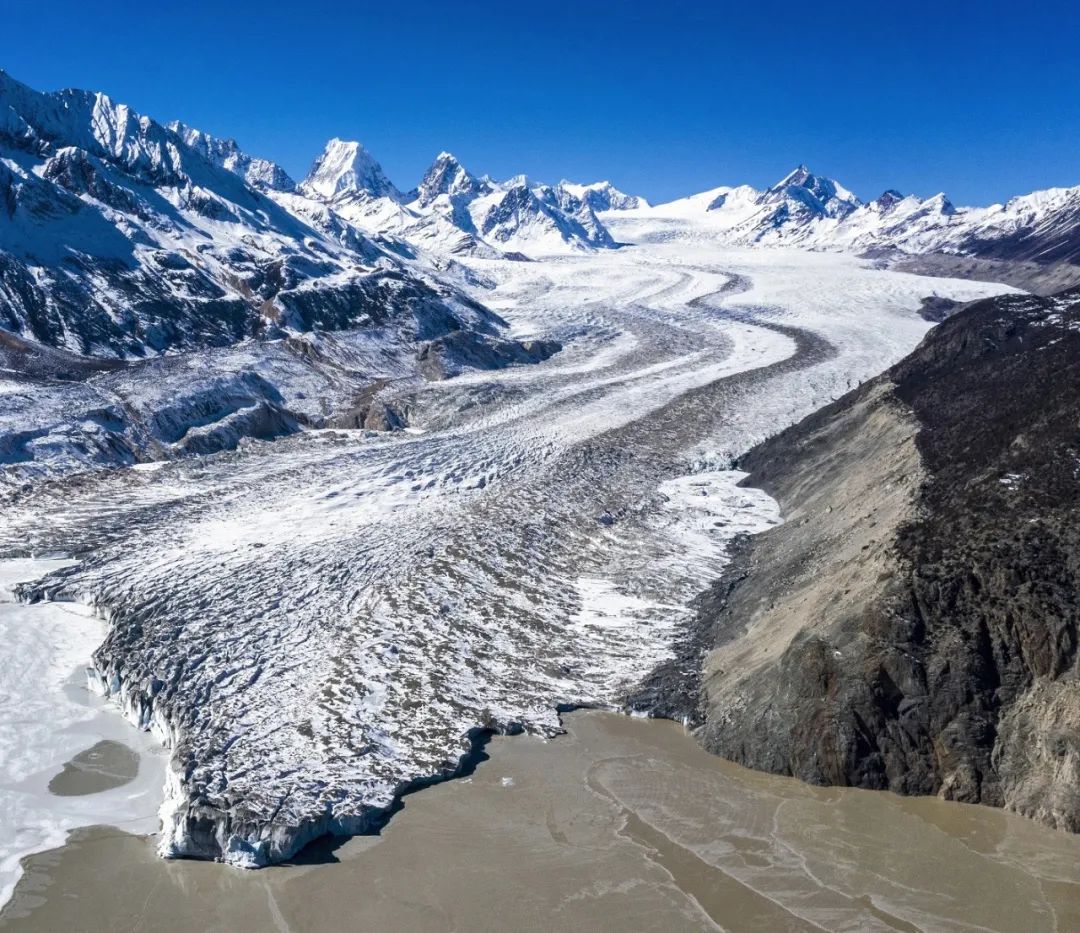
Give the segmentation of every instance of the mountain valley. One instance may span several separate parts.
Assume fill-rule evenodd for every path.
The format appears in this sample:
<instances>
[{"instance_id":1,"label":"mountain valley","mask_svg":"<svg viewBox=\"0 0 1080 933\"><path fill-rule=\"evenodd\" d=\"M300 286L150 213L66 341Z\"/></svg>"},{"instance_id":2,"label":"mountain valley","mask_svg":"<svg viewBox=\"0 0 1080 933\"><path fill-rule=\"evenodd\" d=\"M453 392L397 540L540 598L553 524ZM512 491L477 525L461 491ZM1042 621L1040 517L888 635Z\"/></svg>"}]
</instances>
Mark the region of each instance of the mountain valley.
<instances>
[{"instance_id":1,"label":"mountain valley","mask_svg":"<svg viewBox=\"0 0 1080 933\"><path fill-rule=\"evenodd\" d=\"M1076 546L1075 293L1037 297L1080 282L1080 188L1046 190L980 209L889 191L870 203L802 165L769 189L724 186L660 205L611 185L479 177L442 151L413 189L398 187L361 142L332 138L304 178L181 122L159 123L97 92L36 92L0 71L0 558L71 557L71 561L12 589L21 603L81 603L108 625L87 670L90 685L169 750L158 852L255 868L292 859L317 838L377 832L412 791L466 772L491 735L557 736L570 709L620 710L684 721L706 748L741 763L817 783L879 788L1001 806L1075 832L1075 599ZM1035 734L1038 762L1025 764L1022 738Z\"/></svg>"}]
</instances>

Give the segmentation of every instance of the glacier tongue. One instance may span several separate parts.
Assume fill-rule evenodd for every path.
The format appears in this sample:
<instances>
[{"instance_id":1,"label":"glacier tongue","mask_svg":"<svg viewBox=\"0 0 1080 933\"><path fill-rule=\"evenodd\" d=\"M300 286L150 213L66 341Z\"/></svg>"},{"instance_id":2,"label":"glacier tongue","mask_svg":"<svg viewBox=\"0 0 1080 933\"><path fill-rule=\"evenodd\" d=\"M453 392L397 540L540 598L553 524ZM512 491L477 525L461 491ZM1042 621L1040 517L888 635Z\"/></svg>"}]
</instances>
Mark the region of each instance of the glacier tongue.
<instances>
[{"instance_id":1,"label":"glacier tongue","mask_svg":"<svg viewBox=\"0 0 1080 933\"><path fill-rule=\"evenodd\" d=\"M763 502L742 498L715 476L739 451L878 371L910 349L929 326L915 312L928 289L962 300L995 291L993 286L917 278L872 269L849 257L786 252L719 252L712 243L642 245L534 263L467 261L484 274L486 300L506 318L515 339L554 337L566 348L545 363L418 385L410 400L412 433L370 437L361 432L312 431L151 470L118 470L40 484L6 502L0 553L63 548L83 557L79 566L56 572L22 595L72 598L96 607L111 623L94 660L102 686L136 719L173 743L163 851L254 865L285 858L315 834L358 831L379 821L401 791L454 771L481 729L555 732L560 704L612 705L669 651L686 603L721 566L723 541L744 524L762 520Z\"/></svg>"},{"instance_id":2,"label":"glacier tongue","mask_svg":"<svg viewBox=\"0 0 1080 933\"><path fill-rule=\"evenodd\" d=\"M19 591L25 599L76 599L108 621L91 680L126 716L171 746L161 852L257 866L284 859L320 833L357 833L380 823L403 791L454 773L486 730L556 732L564 705L618 706L647 671L666 658L691 598L720 571L731 536L776 521L774 503L734 484L733 456L896 361L923 336L922 298L973 300L1000 288L894 274L852 258L853 251L900 250L1046 259L1076 259L1080 189L1055 189L980 210L890 192L865 205L838 183L801 166L766 191L726 186L657 207L603 182L587 185L479 178L442 152L415 191L403 195L361 144L334 138L298 186L277 166L180 123L165 126L92 91L37 92L0 73L0 478L0 555L63 551L81 560Z\"/></svg>"}]
</instances>

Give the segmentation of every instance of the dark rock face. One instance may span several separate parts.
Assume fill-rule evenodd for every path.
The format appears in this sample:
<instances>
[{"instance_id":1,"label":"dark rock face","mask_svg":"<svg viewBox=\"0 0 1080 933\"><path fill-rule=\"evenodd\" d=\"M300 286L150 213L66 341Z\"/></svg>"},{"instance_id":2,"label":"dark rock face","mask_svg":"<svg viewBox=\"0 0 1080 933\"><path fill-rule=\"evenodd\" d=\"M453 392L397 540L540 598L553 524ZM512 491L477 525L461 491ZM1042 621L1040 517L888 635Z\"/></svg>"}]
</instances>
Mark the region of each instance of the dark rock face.
<instances>
[{"instance_id":1,"label":"dark rock face","mask_svg":"<svg viewBox=\"0 0 1080 933\"><path fill-rule=\"evenodd\" d=\"M496 318L450 287L411 265L412 257L368 237L314 201L272 197L295 187L276 165L244 155L232 141L218 141L183 126L166 127L100 95L70 90L46 95L0 74L0 166L0 329L26 340L88 356L127 359L229 346L275 329L315 330L386 329L401 331L403 340L427 340L464 327L489 332ZM409 336L411 324L421 335Z\"/></svg>"},{"instance_id":2,"label":"dark rock face","mask_svg":"<svg viewBox=\"0 0 1080 933\"><path fill-rule=\"evenodd\" d=\"M939 323L961 308L964 303L939 296L929 296L922 299L922 305L919 311L920 316L929 321Z\"/></svg>"},{"instance_id":3,"label":"dark rock face","mask_svg":"<svg viewBox=\"0 0 1080 933\"><path fill-rule=\"evenodd\" d=\"M460 332L455 332L422 345L418 353L419 370L427 379L438 380L456 375L467 369L493 370L516 364L538 363L547 359L563 348L557 341L544 339L521 341L492 338L480 340Z\"/></svg>"},{"instance_id":4,"label":"dark rock face","mask_svg":"<svg viewBox=\"0 0 1080 933\"><path fill-rule=\"evenodd\" d=\"M823 784L852 785L1004 806L1061 828L1080 831L1080 687L1076 684L1080 575L1080 293L1048 299L1010 295L973 304L938 326L914 353L882 376L751 451L740 465L783 506L787 523L750 541L702 602L693 638L700 643L677 671L660 672L636 704L697 721L705 747L746 765ZM709 649L700 676L691 661Z\"/></svg>"}]
</instances>

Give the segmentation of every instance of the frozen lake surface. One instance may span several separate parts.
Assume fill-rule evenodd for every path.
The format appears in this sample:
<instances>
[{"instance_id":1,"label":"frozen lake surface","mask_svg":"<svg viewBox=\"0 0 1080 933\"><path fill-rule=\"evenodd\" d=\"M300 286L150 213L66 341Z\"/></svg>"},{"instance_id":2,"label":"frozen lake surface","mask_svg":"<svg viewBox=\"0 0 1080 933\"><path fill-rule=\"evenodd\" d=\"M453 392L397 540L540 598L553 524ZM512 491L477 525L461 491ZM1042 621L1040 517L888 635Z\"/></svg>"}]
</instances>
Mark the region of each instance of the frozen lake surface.
<instances>
[{"instance_id":1,"label":"frozen lake surface","mask_svg":"<svg viewBox=\"0 0 1080 933\"><path fill-rule=\"evenodd\" d=\"M102 824L120 827L137 834L156 831L167 755L149 735L134 728L120 716L117 708L88 691L86 672L92 653L104 638L105 626L84 607L67 603L20 604L13 601L11 587L16 583L35 579L70 562L66 560L0 560L0 904L7 900L20 874L19 859L26 855L61 845L73 828ZM129 747L138 757L138 769L134 778L108 790L80 794L78 781L67 781L68 792L60 796L49 787L70 760L105 741Z\"/></svg>"}]
</instances>

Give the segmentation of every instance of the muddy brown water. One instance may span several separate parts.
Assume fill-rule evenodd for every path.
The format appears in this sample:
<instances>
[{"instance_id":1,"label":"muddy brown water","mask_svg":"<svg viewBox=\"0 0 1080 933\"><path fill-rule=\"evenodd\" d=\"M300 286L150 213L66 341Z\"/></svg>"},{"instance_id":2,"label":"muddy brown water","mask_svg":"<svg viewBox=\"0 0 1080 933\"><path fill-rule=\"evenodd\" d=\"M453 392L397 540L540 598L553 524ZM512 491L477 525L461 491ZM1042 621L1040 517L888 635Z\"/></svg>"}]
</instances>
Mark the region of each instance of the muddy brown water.
<instances>
[{"instance_id":1,"label":"muddy brown water","mask_svg":"<svg viewBox=\"0 0 1080 933\"><path fill-rule=\"evenodd\" d=\"M101 740L93 746L74 756L49 783L48 790L58 796L80 796L97 793L122 786L133 781L138 774L139 756L135 751L122 743L111 740Z\"/></svg>"},{"instance_id":2,"label":"muddy brown water","mask_svg":"<svg viewBox=\"0 0 1080 933\"><path fill-rule=\"evenodd\" d=\"M413 794L380 837L358 838L321 847L320 862L245 872L210 863L161 861L154 855L153 840L107 829L81 830L66 847L26 859L26 873L0 918L4 931L105 930L173 931L504 930L973 930L1028 931L1080 929L1080 839L994 809L882 793L809 787L793 780L748 771L707 754L676 724L597 713L566 716L567 735L549 742L526 736L495 739L474 775Z\"/></svg>"}]
</instances>

